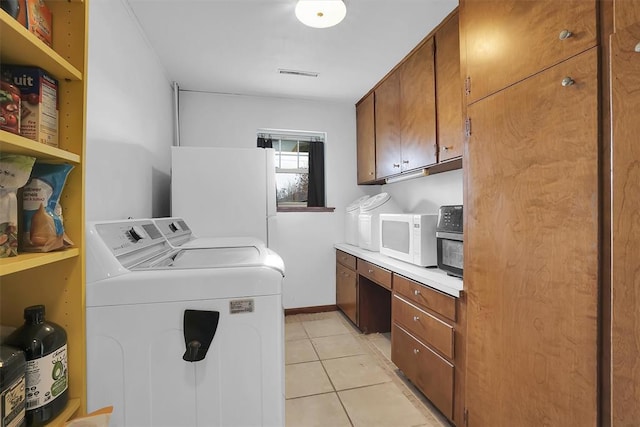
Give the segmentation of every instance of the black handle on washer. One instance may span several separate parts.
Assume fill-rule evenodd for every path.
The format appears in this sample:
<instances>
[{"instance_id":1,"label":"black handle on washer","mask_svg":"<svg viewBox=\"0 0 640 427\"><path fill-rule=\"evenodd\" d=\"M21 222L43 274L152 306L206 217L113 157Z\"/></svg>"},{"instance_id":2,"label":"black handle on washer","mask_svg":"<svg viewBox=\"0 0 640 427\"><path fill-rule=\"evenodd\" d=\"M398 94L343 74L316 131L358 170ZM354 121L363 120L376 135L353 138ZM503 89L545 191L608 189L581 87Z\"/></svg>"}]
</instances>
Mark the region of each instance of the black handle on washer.
<instances>
[{"instance_id":1,"label":"black handle on washer","mask_svg":"<svg viewBox=\"0 0 640 427\"><path fill-rule=\"evenodd\" d=\"M189 310L185 310L184 315L184 334L186 350L182 358L188 362L196 362L204 359L209 348L216 333L220 314L218 311Z\"/></svg>"}]
</instances>

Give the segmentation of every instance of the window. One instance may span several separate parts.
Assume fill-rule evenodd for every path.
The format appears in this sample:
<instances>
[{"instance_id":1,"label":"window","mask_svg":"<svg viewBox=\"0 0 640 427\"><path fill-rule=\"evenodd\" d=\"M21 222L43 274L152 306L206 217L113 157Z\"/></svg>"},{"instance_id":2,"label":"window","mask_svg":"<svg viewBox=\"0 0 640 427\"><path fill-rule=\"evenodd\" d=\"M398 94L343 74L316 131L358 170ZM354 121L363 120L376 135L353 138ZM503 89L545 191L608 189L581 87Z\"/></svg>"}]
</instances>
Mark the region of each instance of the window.
<instances>
[{"instance_id":1,"label":"window","mask_svg":"<svg viewBox=\"0 0 640 427\"><path fill-rule=\"evenodd\" d=\"M296 208L325 207L324 166L324 133L259 130L258 135L258 147L273 148L275 152L276 186L277 204L278 208Z\"/></svg>"}]
</instances>

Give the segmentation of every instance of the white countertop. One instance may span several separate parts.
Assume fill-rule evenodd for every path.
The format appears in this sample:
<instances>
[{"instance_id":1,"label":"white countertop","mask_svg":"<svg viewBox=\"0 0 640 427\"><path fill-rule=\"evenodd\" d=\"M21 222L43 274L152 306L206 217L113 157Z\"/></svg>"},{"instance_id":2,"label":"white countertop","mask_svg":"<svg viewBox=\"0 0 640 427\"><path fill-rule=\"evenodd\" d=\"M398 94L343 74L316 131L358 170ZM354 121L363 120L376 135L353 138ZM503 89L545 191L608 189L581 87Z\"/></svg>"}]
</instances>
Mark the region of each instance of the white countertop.
<instances>
[{"instance_id":1,"label":"white countertop","mask_svg":"<svg viewBox=\"0 0 640 427\"><path fill-rule=\"evenodd\" d=\"M373 252L350 244L342 243L338 243L333 246L344 252L392 271L415 281L455 297L459 297L463 289L463 283L462 279L447 275L445 271L435 268L427 268L418 266L408 263L383 255L378 252Z\"/></svg>"}]
</instances>

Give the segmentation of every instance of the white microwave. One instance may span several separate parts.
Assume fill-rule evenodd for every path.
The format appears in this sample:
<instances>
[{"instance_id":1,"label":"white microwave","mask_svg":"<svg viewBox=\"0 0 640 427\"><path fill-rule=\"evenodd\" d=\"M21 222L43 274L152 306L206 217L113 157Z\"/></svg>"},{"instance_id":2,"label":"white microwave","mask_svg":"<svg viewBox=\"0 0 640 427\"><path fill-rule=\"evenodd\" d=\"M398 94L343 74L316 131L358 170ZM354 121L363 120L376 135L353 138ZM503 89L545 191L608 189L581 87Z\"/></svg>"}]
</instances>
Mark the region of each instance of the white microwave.
<instances>
[{"instance_id":1,"label":"white microwave","mask_svg":"<svg viewBox=\"0 0 640 427\"><path fill-rule=\"evenodd\" d=\"M380 250L381 254L423 267L437 267L437 249L436 238L437 214L380 214L379 222Z\"/></svg>"}]
</instances>

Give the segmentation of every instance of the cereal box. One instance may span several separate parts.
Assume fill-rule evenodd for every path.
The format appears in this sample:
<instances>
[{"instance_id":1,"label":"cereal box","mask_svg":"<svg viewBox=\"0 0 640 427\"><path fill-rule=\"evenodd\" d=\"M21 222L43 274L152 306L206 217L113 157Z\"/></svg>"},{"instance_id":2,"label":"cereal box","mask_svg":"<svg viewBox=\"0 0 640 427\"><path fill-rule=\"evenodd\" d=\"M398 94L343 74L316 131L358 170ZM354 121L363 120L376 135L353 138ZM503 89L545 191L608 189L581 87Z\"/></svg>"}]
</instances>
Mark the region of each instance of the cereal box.
<instances>
[{"instance_id":1,"label":"cereal box","mask_svg":"<svg viewBox=\"0 0 640 427\"><path fill-rule=\"evenodd\" d=\"M24 137L35 140L54 147L58 147L58 107L57 100L58 82L44 70L36 67L4 65L0 67L2 78L16 86L20 89L22 102L21 107L21 119L20 134Z\"/></svg>"},{"instance_id":2,"label":"cereal box","mask_svg":"<svg viewBox=\"0 0 640 427\"><path fill-rule=\"evenodd\" d=\"M19 6L16 19L31 32L48 45L52 46L52 15L44 0L18 0Z\"/></svg>"}]
</instances>

